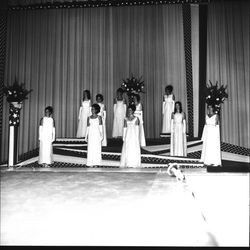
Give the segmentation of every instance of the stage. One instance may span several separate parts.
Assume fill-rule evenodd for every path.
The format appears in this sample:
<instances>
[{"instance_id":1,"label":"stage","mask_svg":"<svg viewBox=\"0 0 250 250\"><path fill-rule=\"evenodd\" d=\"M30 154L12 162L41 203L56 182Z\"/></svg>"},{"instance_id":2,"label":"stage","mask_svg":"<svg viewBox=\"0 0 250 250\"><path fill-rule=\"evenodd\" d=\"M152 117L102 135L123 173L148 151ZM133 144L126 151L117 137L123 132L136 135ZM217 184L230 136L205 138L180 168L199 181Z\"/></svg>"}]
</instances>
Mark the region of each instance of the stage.
<instances>
[{"instance_id":1,"label":"stage","mask_svg":"<svg viewBox=\"0 0 250 250\"><path fill-rule=\"evenodd\" d=\"M104 162L102 166L91 168L86 167L86 144L83 139L61 138L54 143L54 162L50 168L42 168L37 162L37 149L22 156L19 164L12 169L8 169L6 165L1 165L1 245L45 245L122 246L249 246L249 172L240 170L246 170L248 155L246 149L222 143L222 157L225 171L211 172L198 160L202 144L199 140L188 140L188 157L169 157L169 144L167 139L147 140L147 146L142 149L142 169L120 169L119 164L121 145L121 140L112 139L108 141L108 146L103 148L102 158ZM178 163L185 177L185 181L179 181L167 174L168 163ZM234 171L228 170L230 165Z\"/></svg>"},{"instance_id":2,"label":"stage","mask_svg":"<svg viewBox=\"0 0 250 250\"><path fill-rule=\"evenodd\" d=\"M199 0L163 1L109 1L30 0L26 1L2 1L1 7L0 58L0 122L1 228L0 245L50 246L213 246L249 246L249 179L250 175L249 116L249 43L249 1ZM119 99L124 104L131 104L134 95L140 117L140 135L144 129L146 146L141 148L141 168L120 168L120 162L123 140L113 139L116 117L125 118L117 112ZM99 166L87 167L87 144L83 138L72 138L84 127L81 118L89 116L89 107L98 100L102 100L103 122L108 140L106 147L102 147L102 161ZM187 157L170 156L170 134L163 134L166 114L173 112L174 121L179 116L182 128L175 135L187 136ZM53 141L53 163L45 168L38 164L39 148L46 142ZM221 158L222 166L207 166L200 160L203 144L201 138L212 139L207 151L212 154L207 158ZM171 165L175 166L184 179L169 175ZM49 114L52 118L48 134L43 117ZM216 132L206 137L207 124L215 125ZM168 100L175 101L174 110L167 104ZM116 91L123 88L123 97ZM54 136L45 140L50 133ZM176 122L170 131L175 130ZM215 108L212 113L211 103Z\"/></svg>"},{"instance_id":3,"label":"stage","mask_svg":"<svg viewBox=\"0 0 250 250\"><path fill-rule=\"evenodd\" d=\"M200 160L202 145L202 141L197 138L188 138L187 147L187 157L176 157L170 156L170 138L159 138L157 139L147 139L147 146L141 148L141 156L142 168L167 168L169 163L177 163L182 169L187 168L205 168L204 164ZM86 168L87 148L87 144L84 139L74 138L57 138L53 145L54 162L51 166L51 168ZM208 171L221 172L250 172L249 163L250 150L246 148L227 143L221 142L222 168L207 168ZM102 147L102 165L97 167L104 168L119 168L120 164L120 157L122 146L122 139L108 139L108 143L107 147ZM18 169L25 168L40 169L38 162L39 149L37 147L36 149L19 156L19 163L14 168ZM7 164L1 164L2 169L6 168Z\"/></svg>"}]
</instances>

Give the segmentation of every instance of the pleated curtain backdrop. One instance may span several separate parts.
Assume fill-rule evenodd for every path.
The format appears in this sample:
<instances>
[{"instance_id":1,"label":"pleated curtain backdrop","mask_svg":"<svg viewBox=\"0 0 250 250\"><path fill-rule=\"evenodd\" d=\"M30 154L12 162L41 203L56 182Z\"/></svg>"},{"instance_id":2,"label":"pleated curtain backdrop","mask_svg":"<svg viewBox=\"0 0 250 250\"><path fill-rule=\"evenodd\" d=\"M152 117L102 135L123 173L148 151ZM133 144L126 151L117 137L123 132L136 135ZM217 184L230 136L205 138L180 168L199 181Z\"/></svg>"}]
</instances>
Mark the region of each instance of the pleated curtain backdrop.
<instances>
[{"instance_id":1,"label":"pleated curtain backdrop","mask_svg":"<svg viewBox=\"0 0 250 250\"><path fill-rule=\"evenodd\" d=\"M250 106L249 102L250 90L250 79L249 75L250 63L250 1L230 1L226 2L213 3L208 6L208 25L207 58L207 83L210 79L214 84L217 80L220 83L228 86L227 90L229 97L222 106L221 119L221 123L222 141L228 142L234 144L245 147L250 148L250 137L249 133L250 129Z\"/></svg>"},{"instance_id":2,"label":"pleated curtain backdrop","mask_svg":"<svg viewBox=\"0 0 250 250\"><path fill-rule=\"evenodd\" d=\"M162 101L164 89L167 84L173 84L176 100L182 101L185 113L187 111L183 31L182 14L182 5L174 5L93 8L9 11L8 20L7 48L5 80L6 85L12 84L16 76L19 83L24 82L27 88L33 90L24 104L21 113L19 145L19 154L24 153L38 147L38 134L39 120L44 114L44 108L49 105L53 106L57 137L75 137L78 123L78 113L84 89L90 89L93 103L97 93L102 93L107 107L107 137L111 137L113 118L113 100L117 88L121 86L122 80L133 74L138 77L142 76L146 86L146 92L142 97L142 102L144 109L144 130L147 138L159 138L162 120ZM1 157L7 159L8 133L8 104L4 99L3 120L3 132Z\"/></svg>"}]
</instances>

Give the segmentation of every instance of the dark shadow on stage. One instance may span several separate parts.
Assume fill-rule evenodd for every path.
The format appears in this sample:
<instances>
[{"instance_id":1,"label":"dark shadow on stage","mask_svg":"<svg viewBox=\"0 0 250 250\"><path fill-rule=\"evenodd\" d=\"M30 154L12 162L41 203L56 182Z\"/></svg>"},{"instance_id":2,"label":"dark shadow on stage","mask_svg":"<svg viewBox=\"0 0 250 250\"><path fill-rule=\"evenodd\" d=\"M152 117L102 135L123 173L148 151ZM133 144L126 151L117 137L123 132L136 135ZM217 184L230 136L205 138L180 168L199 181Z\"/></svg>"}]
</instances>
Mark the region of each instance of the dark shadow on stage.
<instances>
[{"instance_id":1,"label":"dark shadow on stage","mask_svg":"<svg viewBox=\"0 0 250 250\"><path fill-rule=\"evenodd\" d=\"M207 166L207 172L242 172L247 173L245 172L250 172L250 167L249 163L238 162L232 161L222 160L222 166L219 167L215 166Z\"/></svg>"}]
</instances>

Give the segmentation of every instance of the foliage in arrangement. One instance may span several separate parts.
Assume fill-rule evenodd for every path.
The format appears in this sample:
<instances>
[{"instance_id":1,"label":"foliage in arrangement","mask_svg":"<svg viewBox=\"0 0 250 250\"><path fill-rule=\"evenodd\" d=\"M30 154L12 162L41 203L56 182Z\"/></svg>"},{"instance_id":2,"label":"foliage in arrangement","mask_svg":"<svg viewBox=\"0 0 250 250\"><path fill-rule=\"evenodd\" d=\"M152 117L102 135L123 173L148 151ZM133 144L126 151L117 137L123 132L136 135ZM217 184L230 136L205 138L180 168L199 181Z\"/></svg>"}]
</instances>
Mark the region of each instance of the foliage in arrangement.
<instances>
[{"instance_id":1,"label":"foliage in arrangement","mask_svg":"<svg viewBox=\"0 0 250 250\"><path fill-rule=\"evenodd\" d=\"M134 77L133 75L133 73L129 79L128 77L125 81L123 78L123 82L121 86L121 88L125 91L123 92L127 93L129 99L129 103L133 103L133 98L135 94L145 93L144 89L145 85L144 86L144 81L142 81L142 76L139 78Z\"/></svg>"},{"instance_id":2,"label":"foliage in arrangement","mask_svg":"<svg viewBox=\"0 0 250 250\"><path fill-rule=\"evenodd\" d=\"M227 95L226 90L227 86L224 87L224 85L218 86L218 80L214 86L210 80L209 81L210 85L211 86L207 85L206 90L206 103L211 105L212 104L215 108L215 113L220 114L221 106L221 104L226 100L224 99L228 98L228 93Z\"/></svg>"},{"instance_id":3,"label":"foliage in arrangement","mask_svg":"<svg viewBox=\"0 0 250 250\"><path fill-rule=\"evenodd\" d=\"M4 86L3 89L4 96L5 94L7 98L7 102L16 102L20 103L26 99L28 99L28 94L33 90L27 90L25 87L25 83L21 83L20 85L16 79L15 80L13 84L9 86Z\"/></svg>"}]
</instances>

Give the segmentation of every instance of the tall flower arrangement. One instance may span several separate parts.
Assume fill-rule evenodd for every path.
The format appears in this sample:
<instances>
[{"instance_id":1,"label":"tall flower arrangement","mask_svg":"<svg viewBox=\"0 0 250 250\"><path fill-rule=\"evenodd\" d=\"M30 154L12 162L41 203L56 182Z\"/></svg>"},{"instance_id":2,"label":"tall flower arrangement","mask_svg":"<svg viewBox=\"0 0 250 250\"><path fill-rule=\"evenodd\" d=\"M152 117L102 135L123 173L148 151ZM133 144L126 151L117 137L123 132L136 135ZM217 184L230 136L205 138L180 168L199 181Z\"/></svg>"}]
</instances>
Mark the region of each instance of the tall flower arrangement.
<instances>
[{"instance_id":1,"label":"tall flower arrangement","mask_svg":"<svg viewBox=\"0 0 250 250\"><path fill-rule=\"evenodd\" d=\"M33 90L27 90L25 87L25 83L21 83L20 85L16 79L15 80L13 84L9 86L4 86L3 89L4 96L5 94L7 98L7 102L11 103L14 102L20 103L26 99L29 99L27 98L28 94Z\"/></svg>"},{"instance_id":2,"label":"tall flower arrangement","mask_svg":"<svg viewBox=\"0 0 250 250\"><path fill-rule=\"evenodd\" d=\"M123 82L121 86L121 87L128 96L129 102L129 104L132 104L133 102L133 98L135 94L145 93L144 89L145 85L144 86L144 81L142 81L142 76L139 78L137 78L132 75L131 76L131 77L126 79L125 81L123 78Z\"/></svg>"},{"instance_id":3,"label":"tall flower arrangement","mask_svg":"<svg viewBox=\"0 0 250 250\"><path fill-rule=\"evenodd\" d=\"M24 83L19 84L15 77L15 80L13 84L8 86L4 86L3 89L3 93L6 97L7 101L9 104L9 139L8 160L8 167L10 167L10 169L17 164L18 160L18 129L20 122L20 111L22 107L22 102L26 99L27 99L28 94L33 90L27 90Z\"/></svg>"},{"instance_id":4,"label":"tall flower arrangement","mask_svg":"<svg viewBox=\"0 0 250 250\"><path fill-rule=\"evenodd\" d=\"M220 114L221 106L222 103L224 103L225 99L228 98L228 93L227 95L226 90L227 86L224 87L224 85L218 86L218 82L217 80L214 86L210 80L209 81L210 85L207 85L206 88L206 103L211 105L212 104L215 108L215 113Z\"/></svg>"},{"instance_id":5,"label":"tall flower arrangement","mask_svg":"<svg viewBox=\"0 0 250 250\"><path fill-rule=\"evenodd\" d=\"M13 126L17 127L19 126L20 118L20 110L22 107L22 102L26 99L28 99L28 94L33 90L27 90L24 83L19 84L17 80L15 79L14 83L12 85L6 86L3 87L3 92L6 97L7 101L10 104L9 109L9 126Z\"/></svg>"}]
</instances>

